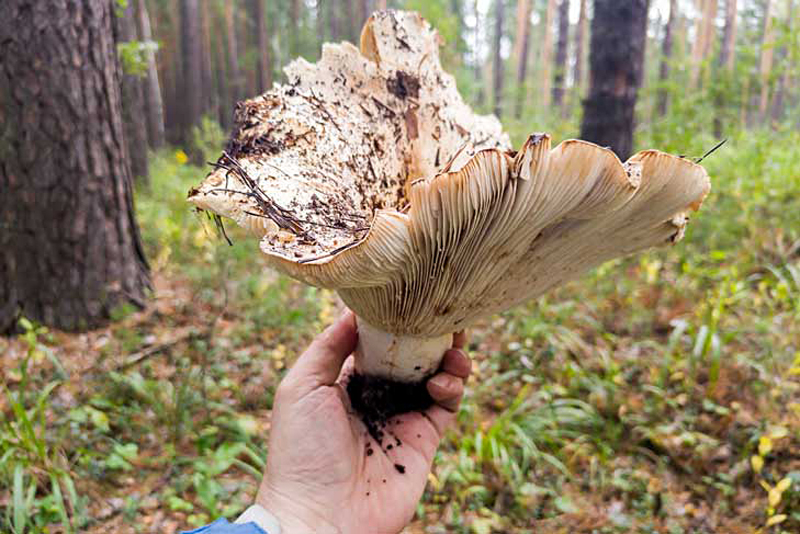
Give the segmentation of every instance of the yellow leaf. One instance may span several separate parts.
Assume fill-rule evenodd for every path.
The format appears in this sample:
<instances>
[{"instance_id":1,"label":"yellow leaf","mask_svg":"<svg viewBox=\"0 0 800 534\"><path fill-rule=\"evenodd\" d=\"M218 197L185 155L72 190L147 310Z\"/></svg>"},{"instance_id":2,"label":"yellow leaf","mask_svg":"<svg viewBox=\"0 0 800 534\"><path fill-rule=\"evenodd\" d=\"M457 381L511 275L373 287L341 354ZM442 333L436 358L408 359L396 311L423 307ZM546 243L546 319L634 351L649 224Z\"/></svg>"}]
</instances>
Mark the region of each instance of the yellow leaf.
<instances>
[{"instance_id":1,"label":"yellow leaf","mask_svg":"<svg viewBox=\"0 0 800 534\"><path fill-rule=\"evenodd\" d=\"M768 436L761 436L759 439L758 451L760 456L765 456L771 452L772 448L772 439Z\"/></svg>"},{"instance_id":2,"label":"yellow leaf","mask_svg":"<svg viewBox=\"0 0 800 534\"><path fill-rule=\"evenodd\" d=\"M787 515L785 514L779 514L773 516L768 519L766 523L766 527L770 527L781 523L787 519Z\"/></svg>"},{"instance_id":3,"label":"yellow leaf","mask_svg":"<svg viewBox=\"0 0 800 534\"><path fill-rule=\"evenodd\" d=\"M756 474L760 473L764 465L764 461L763 457L757 455L753 455L750 459L752 469Z\"/></svg>"},{"instance_id":4,"label":"yellow leaf","mask_svg":"<svg viewBox=\"0 0 800 534\"><path fill-rule=\"evenodd\" d=\"M780 481L776 484L775 489L782 493L784 492L791 487L792 482L790 478L789 477L785 477Z\"/></svg>"},{"instance_id":5,"label":"yellow leaf","mask_svg":"<svg viewBox=\"0 0 800 534\"><path fill-rule=\"evenodd\" d=\"M175 153L175 158L178 163L182 165L188 162L188 157L184 151L179 149Z\"/></svg>"},{"instance_id":6,"label":"yellow leaf","mask_svg":"<svg viewBox=\"0 0 800 534\"><path fill-rule=\"evenodd\" d=\"M784 427L775 427L770 430L770 437L774 440L780 439L788 436L788 430Z\"/></svg>"},{"instance_id":7,"label":"yellow leaf","mask_svg":"<svg viewBox=\"0 0 800 534\"><path fill-rule=\"evenodd\" d=\"M764 481L760 479L759 483L763 489L764 487L764 489L769 492L772 489L770 485Z\"/></svg>"},{"instance_id":8,"label":"yellow leaf","mask_svg":"<svg viewBox=\"0 0 800 534\"><path fill-rule=\"evenodd\" d=\"M772 488L768 494L768 502L769 506L773 508L777 507L780 502L782 497L782 493L776 488Z\"/></svg>"}]
</instances>

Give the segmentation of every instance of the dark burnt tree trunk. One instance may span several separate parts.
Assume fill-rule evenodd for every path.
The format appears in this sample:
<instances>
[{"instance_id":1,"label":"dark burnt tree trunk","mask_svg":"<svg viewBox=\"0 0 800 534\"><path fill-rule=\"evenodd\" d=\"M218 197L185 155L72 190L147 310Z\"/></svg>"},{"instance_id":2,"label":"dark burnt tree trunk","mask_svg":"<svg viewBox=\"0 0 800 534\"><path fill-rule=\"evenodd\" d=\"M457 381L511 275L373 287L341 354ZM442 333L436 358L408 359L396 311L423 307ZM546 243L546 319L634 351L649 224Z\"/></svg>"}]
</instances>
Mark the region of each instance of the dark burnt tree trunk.
<instances>
[{"instance_id":1,"label":"dark burnt tree trunk","mask_svg":"<svg viewBox=\"0 0 800 534\"><path fill-rule=\"evenodd\" d=\"M200 121L203 110L203 75L201 29L201 23L199 9L199 0L180 0L181 14L180 12L182 79L182 94L180 100L182 107L181 119L182 127L181 136L184 142L188 142L191 138L192 127Z\"/></svg>"},{"instance_id":2,"label":"dark burnt tree trunk","mask_svg":"<svg viewBox=\"0 0 800 534\"><path fill-rule=\"evenodd\" d=\"M501 44L503 33L505 5L503 0L495 0L495 24L493 40L493 74L493 85L494 113L498 118L502 117L503 86L504 78L504 68L501 50Z\"/></svg>"},{"instance_id":3,"label":"dark burnt tree trunk","mask_svg":"<svg viewBox=\"0 0 800 534\"><path fill-rule=\"evenodd\" d=\"M76 330L103 324L113 309L124 303L143 305L149 284L148 269L140 242L132 205L131 176L123 134L119 68L112 30L113 4L107 0L4 0L0 20L0 150L0 330L8 331L19 314L61 329Z\"/></svg>"},{"instance_id":4,"label":"dark burnt tree trunk","mask_svg":"<svg viewBox=\"0 0 800 534\"><path fill-rule=\"evenodd\" d=\"M670 0L670 11L662 43L662 51L659 69L659 88L657 94L657 109L659 117L667 114L669 93L666 84L669 77L670 65L672 54L675 26L677 18L677 0Z\"/></svg>"},{"instance_id":5,"label":"dark burnt tree trunk","mask_svg":"<svg viewBox=\"0 0 800 534\"><path fill-rule=\"evenodd\" d=\"M149 49L146 53L147 73L144 82L144 97L149 146L153 148L158 148L164 145L165 139L164 112L160 84L157 67L155 51ZM150 19L145 0L135 0L137 27L138 33L141 40L148 43L153 43Z\"/></svg>"},{"instance_id":6,"label":"dark burnt tree trunk","mask_svg":"<svg viewBox=\"0 0 800 534\"><path fill-rule=\"evenodd\" d=\"M121 85L123 110L123 120L126 143L130 160L132 173L135 178L146 182L148 175L148 141L144 94L144 78L135 72L123 72ZM136 28L135 15L135 10L132 3L128 3L127 7L119 17L115 16L113 20L117 41L121 43L135 43L139 41Z\"/></svg>"},{"instance_id":7,"label":"dark burnt tree trunk","mask_svg":"<svg viewBox=\"0 0 800 534\"><path fill-rule=\"evenodd\" d=\"M558 10L558 31L555 60L554 79L553 89L552 93L554 106L562 109L564 105L565 85L565 78L567 66L567 52L569 33L569 0L561 0Z\"/></svg>"},{"instance_id":8,"label":"dark burnt tree trunk","mask_svg":"<svg viewBox=\"0 0 800 534\"><path fill-rule=\"evenodd\" d=\"M624 160L630 155L633 147L634 111L639 87L642 80L648 4L648 0L630 0L623 2L616 0L595 0L591 32L590 57L590 86L588 96L584 102L584 113L581 128L581 137L600 145L610 147Z\"/></svg>"}]
</instances>

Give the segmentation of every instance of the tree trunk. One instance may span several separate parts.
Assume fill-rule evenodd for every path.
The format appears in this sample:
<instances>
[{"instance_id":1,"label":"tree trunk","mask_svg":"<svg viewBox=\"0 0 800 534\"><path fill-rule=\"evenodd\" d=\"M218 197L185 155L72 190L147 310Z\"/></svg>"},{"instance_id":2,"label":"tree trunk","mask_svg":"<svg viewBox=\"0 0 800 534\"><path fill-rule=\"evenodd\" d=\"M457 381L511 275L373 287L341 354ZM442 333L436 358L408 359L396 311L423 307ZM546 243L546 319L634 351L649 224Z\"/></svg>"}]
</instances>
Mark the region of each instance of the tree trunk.
<instances>
[{"instance_id":1,"label":"tree trunk","mask_svg":"<svg viewBox=\"0 0 800 534\"><path fill-rule=\"evenodd\" d=\"M182 126L181 137L185 144L191 139L191 131L194 125L198 123L203 113L203 90L201 27L199 8L199 0L180 0L181 14L181 33L182 79L182 94L180 100L182 104Z\"/></svg>"},{"instance_id":2,"label":"tree trunk","mask_svg":"<svg viewBox=\"0 0 800 534\"><path fill-rule=\"evenodd\" d=\"M546 108L550 105L550 86L551 65L553 61L553 19L555 18L556 6L556 0L547 0L547 11L544 18L544 37L542 40L542 47L539 53L539 64L541 68L542 92L542 106Z\"/></svg>"},{"instance_id":3,"label":"tree trunk","mask_svg":"<svg viewBox=\"0 0 800 534\"><path fill-rule=\"evenodd\" d=\"M339 21L339 7L338 3L342 0L326 0L328 9L328 17L330 40L334 42L339 42L341 38L341 33Z\"/></svg>"},{"instance_id":4,"label":"tree trunk","mask_svg":"<svg viewBox=\"0 0 800 534\"><path fill-rule=\"evenodd\" d=\"M786 93L788 89L790 69L787 65L791 65L789 51L785 43L780 46L778 64L781 65L782 71L775 93L771 109L772 121L779 122L784 118L786 103ZM787 23L787 35L793 35L794 21L794 0L788 0L787 5L787 13L786 17Z\"/></svg>"},{"instance_id":5,"label":"tree trunk","mask_svg":"<svg viewBox=\"0 0 800 534\"><path fill-rule=\"evenodd\" d=\"M670 0L670 11L668 20L666 26L662 44L662 55L659 68L659 88L657 94L657 106L658 116L663 117L667 112L668 107L669 91L665 86L668 82L673 49L673 36L675 29L675 24L678 16L677 7L677 0Z\"/></svg>"},{"instance_id":6,"label":"tree trunk","mask_svg":"<svg viewBox=\"0 0 800 534\"><path fill-rule=\"evenodd\" d=\"M151 148L159 148L164 146L164 104L161 99L161 85L158 78L158 68L156 64L156 52L149 47L145 53L145 58L147 62L147 75L144 80L144 103L147 122L147 137ZM136 0L136 23L140 39L146 43L150 44L154 43L152 31L150 29L150 16L147 12L147 2L143 0Z\"/></svg>"},{"instance_id":7,"label":"tree trunk","mask_svg":"<svg viewBox=\"0 0 800 534\"><path fill-rule=\"evenodd\" d=\"M131 176L124 139L121 111L120 73L112 31L113 5L106 0L4 0L0 28L0 127L5 142L0 146L0 330L10 330L19 314L60 329L75 330L94 327L106 321L114 308L126 303L143 306L149 285L148 270L134 218Z\"/></svg>"},{"instance_id":8,"label":"tree trunk","mask_svg":"<svg viewBox=\"0 0 800 534\"><path fill-rule=\"evenodd\" d=\"M581 138L611 147L623 161L631 154L633 146L634 113L638 90L642 81L648 6L648 0L633 0L622 2L615 0L595 0L591 32L590 59L590 92L584 103L584 114L581 127Z\"/></svg>"},{"instance_id":9,"label":"tree trunk","mask_svg":"<svg viewBox=\"0 0 800 534\"><path fill-rule=\"evenodd\" d=\"M482 72L482 61L480 55L481 32L482 22L480 18L479 4L478 0L474 0L473 9L475 15L474 40L473 45L475 53L474 68L474 79L477 87L476 102L476 106L483 106L486 100L486 92L484 87Z\"/></svg>"},{"instance_id":10,"label":"tree trunk","mask_svg":"<svg viewBox=\"0 0 800 534\"><path fill-rule=\"evenodd\" d=\"M734 52L736 36L737 10L737 0L726 0L725 21L723 32L723 37L719 60L719 65L729 71L733 71L735 56Z\"/></svg>"},{"instance_id":11,"label":"tree trunk","mask_svg":"<svg viewBox=\"0 0 800 534\"><path fill-rule=\"evenodd\" d=\"M569 0L561 0L558 10L558 31L555 62L554 83L552 92L554 105L563 110L565 89L565 77L567 66L567 52L569 33Z\"/></svg>"},{"instance_id":12,"label":"tree trunk","mask_svg":"<svg viewBox=\"0 0 800 534\"><path fill-rule=\"evenodd\" d=\"M765 4L764 27L764 32L761 47L761 52L759 64L760 82L761 85L758 110L759 118L759 122L765 122L769 98L769 80L772 68L773 56L774 34L774 25L772 19L772 14L774 6L772 0L767 0Z\"/></svg>"},{"instance_id":13,"label":"tree trunk","mask_svg":"<svg viewBox=\"0 0 800 534\"><path fill-rule=\"evenodd\" d=\"M229 99L226 104L223 112L225 116L229 117L228 122L232 122L234 109L239 100L243 98L244 90L244 79L242 75L239 63L239 52L235 20L234 3L228 0L225 4L225 12L227 52L228 80Z\"/></svg>"},{"instance_id":14,"label":"tree trunk","mask_svg":"<svg viewBox=\"0 0 800 534\"><path fill-rule=\"evenodd\" d=\"M132 172L134 177L146 184L148 177L148 143L143 82L143 78L137 72L126 72L123 68L121 90L122 94L124 134ZM115 28L118 42L137 44L139 40L136 29L134 7L130 2L120 17L114 17L112 24Z\"/></svg>"},{"instance_id":15,"label":"tree trunk","mask_svg":"<svg viewBox=\"0 0 800 534\"><path fill-rule=\"evenodd\" d=\"M266 23L265 9L264 0L250 0L252 4L252 15L256 30L256 43L258 56L257 83L256 91L261 94L270 89L272 85L272 58Z\"/></svg>"},{"instance_id":16,"label":"tree trunk","mask_svg":"<svg viewBox=\"0 0 800 534\"><path fill-rule=\"evenodd\" d=\"M583 70L585 58L585 48L587 28L587 0L579 0L580 4L579 18L575 41L575 61L573 74L575 91L580 99L583 84Z\"/></svg>"},{"instance_id":17,"label":"tree trunk","mask_svg":"<svg viewBox=\"0 0 800 534\"><path fill-rule=\"evenodd\" d=\"M521 118L524 107L527 93L526 78L528 58L529 52L531 3L529 0L519 0L517 7L517 32L515 37L514 52L513 57L517 60L516 79L516 98L514 112L515 118Z\"/></svg>"},{"instance_id":18,"label":"tree trunk","mask_svg":"<svg viewBox=\"0 0 800 534\"><path fill-rule=\"evenodd\" d=\"M368 18L371 14L373 9L372 8L372 4L371 0L361 0L360 5L361 14L360 19L360 23L358 26L358 30L359 32Z\"/></svg>"},{"instance_id":19,"label":"tree trunk","mask_svg":"<svg viewBox=\"0 0 800 534\"><path fill-rule=\"evenodd\" d=\"M300 46L300 0L291 0L289 13L290 15L290 31L291 33L289 41L290 49L290 56L293 58L299 55Z\"/></svg>"},{"instance_id":20,"label":"tree trunk","mask_svg":"<svg viewBox=\"0 0 800 534\"><path fill-rule=\"evenodd\" d=\"M719 74L732 74L734 65L734 52L736 28L736 0L726 0L725 9L725 22L723 31L723 35L720 53L718 57L718 66ZM715 98L714 136L718 138L722 137L723 133L723 116L725 105L725 95L722 89L718 86Z\"/></svg>"},{"instance_id":21,"label":"tree trunk","mask_svg":"<svg viewBox=\"0 0 800 534\"><path fill-rule=\"evenodd\" d=\"M501 52L501 44L503 32L505 6L503 0L495 0L495 21L493 49L493 85L494 113L498 118L502 117L503 84L504 78L504 68Z\"/></svg>"},{"instance_id":22,"label":"tree trunk","mask_svg":"<svg viewBox=\"0 0 800 534\"><path fill-rule=\"evenodd\" d=\"M354 21L355 13L354 0L342 0L344 4L344 13L345 17L344 26L344 38L351 42L356 42L355 36L356 30L354 26L355 20Z\"/></svg>"},{"instance_id":23,"label":"tree trunk","mask_svg":"<svg viewBox=\"0 0 800 534\"><path fill-rule=\"evenodd\" d=\"M209 9L204 9L200 11L201 19L202 69L203 113L217 118L219 114L218 105L218 95L215 84L212 60L210 20L213 12Z\"/></svg>"}]
</instances>

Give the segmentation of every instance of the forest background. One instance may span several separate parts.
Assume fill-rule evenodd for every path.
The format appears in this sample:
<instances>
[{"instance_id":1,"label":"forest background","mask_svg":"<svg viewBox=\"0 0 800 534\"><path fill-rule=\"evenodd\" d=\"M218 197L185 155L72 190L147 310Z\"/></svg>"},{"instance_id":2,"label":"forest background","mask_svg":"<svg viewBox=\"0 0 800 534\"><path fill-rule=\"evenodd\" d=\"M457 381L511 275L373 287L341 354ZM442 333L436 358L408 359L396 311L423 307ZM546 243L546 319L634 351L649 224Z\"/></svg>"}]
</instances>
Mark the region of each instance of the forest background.
<instances>
[{"instance_id":1,"label":"forest background","mask_svg":"<svg viewBox=\"0 0 800 534\"><path fill-rule=\"evenodd\" d=\"M405 532L788 533L800 531L800 35L800 8L795 0L410 0L86 0L84 26L98 29L91 51L64 32L64 48L100 63L97 89L110 100L106 121L86 143L108 153L108 168L73 171L71 154L81 151L82 138L52 125L84 120L93 108L69 112L69 61L47 65L51 83L31 83L36 54L55 52L17 46L35 38L23 21L38 20L68 28L72 11L55 6L43 14L23 0L4 0L0 13L0 327L8 336L0 338L0 532L170 532L241 512L251 501L268 452L265 442L274 388L299 352L342 306L331 292L307 287L268 270L249 237L228 225L226 238L185 204L186 191L204 176L224 145L237 101L260 94L282 78L281 68L297 56L315 62L325 41L357 42L361 24L374 9L399 8L419 11L441 33L443 63L472 107L499 116L517 147L530 132L548 131L556 141L579 136L610 146L624 158L634 150L651 147L698 159L725 138L728 142L704 160L713 190L678 246L611 262L541 299L478 324L469 338L475 371L457 425L441 448L415 519ZM118 235L102 224L87 224L81 240L108 239L93 250L120 252L85 267L126 274L123 286L99 305L56 270L19 269L25 256L72 257L54 237L19 238L21 225L63 228L87 207L29 193L54 174L70 194L111 190L103 221L127 221ZM625 74L620 106L601 106L610 73L605 60ZM34 114L47 142L34 148L12 125L29 123ZM53 154L62 170L36 167ZM76 304L68 309L52 304L52 295Z\"/></svg>"}]
</instances>

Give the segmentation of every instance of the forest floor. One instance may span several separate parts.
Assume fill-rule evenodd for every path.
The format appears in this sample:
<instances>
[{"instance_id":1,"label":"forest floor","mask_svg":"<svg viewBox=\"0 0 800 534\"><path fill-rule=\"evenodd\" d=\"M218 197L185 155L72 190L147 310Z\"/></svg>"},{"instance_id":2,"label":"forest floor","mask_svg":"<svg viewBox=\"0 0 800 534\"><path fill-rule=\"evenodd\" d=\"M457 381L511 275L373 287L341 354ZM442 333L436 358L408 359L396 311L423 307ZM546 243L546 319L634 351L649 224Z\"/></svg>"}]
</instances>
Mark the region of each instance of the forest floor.
<instances>
[{"instance_id":1,"label":"forest floor","mask_svg":"<svg viewBox=\"0 0 800 534\"><path fill-rule=\"evenodd\" d=\"M475 367L456 428L443 442L417 515L406 533L691 533L800 532L800 156L800 134L739 135L706 162L714 189L679 245L607 264L538 301L489 319L471 329L469 348ZM216 234L213 223L191 212L184 202L186 191L206 172L185 162L184 154L165 151L153 157L151 184L137 191L137 210L153 273L154 291L147 310L122 309L111 326L82 334L64 334L23 321L25 335L0 341L3 392L0 407L0 531L55 532L169 533L240 512L252 500L265 457L273 391L281 376L310 339L338 313L336 294L304 286L268 270L253 240L229 226L232 247ZM662 140L661 148L702 153L711 140L699 139L690 147Z\"/></svg>"}]
</instances>

